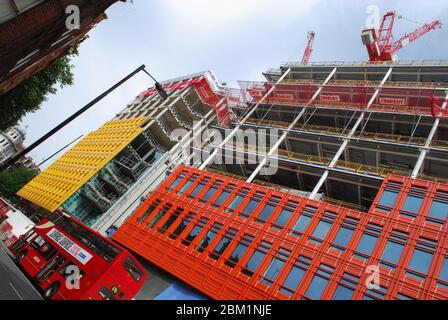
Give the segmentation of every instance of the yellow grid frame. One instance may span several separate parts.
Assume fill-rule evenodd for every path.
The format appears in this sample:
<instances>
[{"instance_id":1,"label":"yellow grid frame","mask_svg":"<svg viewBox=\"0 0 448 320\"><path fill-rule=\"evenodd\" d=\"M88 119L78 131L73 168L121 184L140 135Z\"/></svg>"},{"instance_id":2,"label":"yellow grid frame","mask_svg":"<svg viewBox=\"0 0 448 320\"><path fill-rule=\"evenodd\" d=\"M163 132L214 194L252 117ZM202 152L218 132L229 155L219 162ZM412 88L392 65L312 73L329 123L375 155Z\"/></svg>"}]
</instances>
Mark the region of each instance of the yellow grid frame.
<instances>
[{"instance_id":1,"label":"yellow grid frame","mask_svg":"<svg viewBox=\"0 0 448 320\"><path fill-rule=\"evenodd\" d=\"M19 191L17 195L51 212L56 210L77 191L80 187L86 183L138 136L143 132L142 125L150 118L146 117L129 119L115 120L106 123L102 127L88 135L59 159L36 177Z\"/></svg>"}]
</instances>

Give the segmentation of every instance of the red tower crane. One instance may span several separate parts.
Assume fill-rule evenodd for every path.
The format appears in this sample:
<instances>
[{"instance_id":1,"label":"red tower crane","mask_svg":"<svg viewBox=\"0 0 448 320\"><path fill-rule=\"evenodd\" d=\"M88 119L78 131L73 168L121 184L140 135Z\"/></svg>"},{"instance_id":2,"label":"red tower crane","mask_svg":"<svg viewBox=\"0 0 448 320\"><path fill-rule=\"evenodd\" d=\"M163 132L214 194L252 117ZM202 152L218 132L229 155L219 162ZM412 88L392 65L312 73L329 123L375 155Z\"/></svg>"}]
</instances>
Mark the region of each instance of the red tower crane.
<instances>
[{"instance_id":1,"label":"red tower crane","mask_svg":"<svg viewBox=\"0 0 448 320\"><path fill-rule=\"evenodd\" d=\"M388 61L393 61L393 55L399 50L415 41L427 33L437 28L441 28L442 24L441 21L437 20L427 24L425 24L413 32L406 34L400 39L393 43L391 43L392 37L392 32L396 18L397 17L395 11L390 11L384 16L379 31L373 28L363 30L361 36L363 44L366 45L369 56L369 62Z\"/></svg>"},{"instance_id":2,"label":"red tower crane","mask_svg":"<svg viewBox=\"0 0 448 320\"><path fill-rule=\"evenodd\" d=\"M301 64L306 65L307 65L309 61L313 51L313 45L315 36L315 32L314 31L310 31L308 34L308 43L306 48L302 59Z\"/></svg>"}]
</instances>

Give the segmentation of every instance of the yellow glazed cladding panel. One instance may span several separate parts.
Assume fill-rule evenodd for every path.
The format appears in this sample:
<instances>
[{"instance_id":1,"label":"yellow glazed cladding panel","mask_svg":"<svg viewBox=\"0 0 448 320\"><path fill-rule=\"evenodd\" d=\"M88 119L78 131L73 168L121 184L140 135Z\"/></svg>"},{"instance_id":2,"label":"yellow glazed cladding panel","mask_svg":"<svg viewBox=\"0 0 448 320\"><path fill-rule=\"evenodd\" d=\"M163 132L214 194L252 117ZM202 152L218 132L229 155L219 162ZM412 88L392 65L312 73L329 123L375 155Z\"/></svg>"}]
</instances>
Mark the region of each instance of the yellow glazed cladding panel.
<instances>
[{"instance_id":1,"label":"yellow glazed cladding panel","mask_svg":"<svg viewBox=\"0 0 448 320\"><path fill-rule=\"evenodd\" d=\"M148 120L147 116L142 118L138 118L110 121L96 131L92 132L53 164L40 174L17 193L20 196L52 212L56 210L82 186L87 182L141 133L143 132L142 125Z\"/></svg>"}]
</instances>

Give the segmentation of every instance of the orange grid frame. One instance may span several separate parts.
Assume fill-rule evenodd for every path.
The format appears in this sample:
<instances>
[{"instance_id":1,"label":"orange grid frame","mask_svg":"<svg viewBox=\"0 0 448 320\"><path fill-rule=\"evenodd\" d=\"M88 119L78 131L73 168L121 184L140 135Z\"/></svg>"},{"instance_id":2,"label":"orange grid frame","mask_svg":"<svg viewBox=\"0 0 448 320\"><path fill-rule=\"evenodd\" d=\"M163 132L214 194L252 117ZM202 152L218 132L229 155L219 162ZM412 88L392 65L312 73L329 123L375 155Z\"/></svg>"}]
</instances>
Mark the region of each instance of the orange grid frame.
<instances>
[{"instance_id":1,"label":"orange grid frame","mask_svg":"<svg viewBox=\"0 0 448 320\"><path fill-rule=\"evenodd\" d=\"M352 290L351 299L375 298L380 299L448 299L448 283L438 278L444 261L448 261L447 228L446 220L434 223L427 220L431 204L436 194L448 192L448 185L392 175L386 178L369 213L360 212L309 199L208 172L181 166L156 190L114 235L113 239L212 298L224 300L237 299L257 300L274 299L310 299L312 283L316 279L325 281L325 286L318 286L319 299L332 299L341 285ZM380 267L380 289L367 290L366 281L370 274L366 272L369 266L378 265L386 245L393 231L407 233L402 256L395 268ZM436 241L430 268L423 280L406 274L416 243L422 237L429 241ZM373 224L381 228L377 241L370 255L364 260L354 253L367 226ZM403 205L411 188L421 187L426 190L420 212L413 218L401 214ZM400 186L394 206L386 210L379 205L383 194L394 183ZM352 235L345 246L337 247L335 240L341 228L349 220L356 223L351 227ZM314 215L300 237L292 233L298 220L310 208L314 208ZM270 246L254 271L248 272L246 266L262 243ZM244 239L252 237L252 241L246 241L247 248L238 262L229 264L229 257ZM313 235L321 221L333 221L324 239L318 239ZM200 243L218 222L221 227L205 249L196 250ZM286 223L280 228L274 225L287 204L294 206ZM288 277L300 268L303 274L295 289L287 286ZM247 213L242 212L257 193L263 196L255 210ZM260 221L259 214L276 198L275 209L265 221ZM234 212L228 210L237 194L241 194L243 189L247 193ZM274 279L264 277L274 262L281 262ZM213 251L227 235L231 240L218 255ZM229 191L229 185L233 188L223 203L215 204L224 191ZM188 197L202 181L204 185L201 192L194 196ZM210 189L219 184L218 188L208 200L203 199ZM181 194L177 193L194 177L194 182ZM200 232L186 243L186 237L199 228ZM173 190L169 189L178 177L182 178ZM190 216L188 223L181 223ZM147 210L154 205L152 212ZM241 212L247 217L240 217ZM186 227L178 229L181 224ZM165 225L170 226L162 230Z\"/></svg>"}]
</instances>

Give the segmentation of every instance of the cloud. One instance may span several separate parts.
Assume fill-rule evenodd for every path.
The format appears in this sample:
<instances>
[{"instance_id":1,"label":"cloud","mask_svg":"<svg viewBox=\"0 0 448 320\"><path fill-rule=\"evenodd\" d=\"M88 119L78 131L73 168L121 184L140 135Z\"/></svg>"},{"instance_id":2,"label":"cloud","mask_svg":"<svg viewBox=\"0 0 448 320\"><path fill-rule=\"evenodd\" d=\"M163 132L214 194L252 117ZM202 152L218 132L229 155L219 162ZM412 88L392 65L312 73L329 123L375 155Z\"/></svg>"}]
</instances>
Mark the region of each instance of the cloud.
<instances>
[{"instance_id":1,"label":"cloud","mask_svg":"<svg viewBox=\"0 0 448 320\"><path fill-rule=\"evenodd\" d=\"M270 0L228 0L224 1L212 0L190 0L186 1L174 0L164 0L161 7L169 21L171 26L176 29L176 32L182 34L182 30L178 26L183 26L189 29L195 29L202 35L209 35L220 36L214 32L224 29L228 30L235 29L262 21L284 21L292 17L300 18L310 13L313 8L319 4L322 0L278 0L274 1Z\"/></svg>"}]
</instances>

